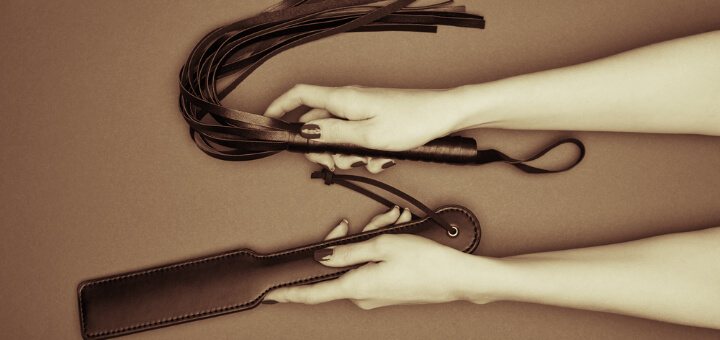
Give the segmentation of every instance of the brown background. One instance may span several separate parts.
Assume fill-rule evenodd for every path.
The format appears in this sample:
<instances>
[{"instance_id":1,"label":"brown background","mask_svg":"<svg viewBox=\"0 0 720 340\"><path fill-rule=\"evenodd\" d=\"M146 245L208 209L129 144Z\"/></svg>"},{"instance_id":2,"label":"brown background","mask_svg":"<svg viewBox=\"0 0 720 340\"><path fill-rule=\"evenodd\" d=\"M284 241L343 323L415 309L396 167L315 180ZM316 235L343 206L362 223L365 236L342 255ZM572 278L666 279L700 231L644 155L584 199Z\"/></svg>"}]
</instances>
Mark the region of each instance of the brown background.
<instances>
[{"instance_id":1,"label":"brown background","mask_svg":"<svg viewBox=\"0 0 720 340\"><path fill-rule=\"evenodd\" d=\"M177 74L188 53L202 35L217 26L255 14L276 1L51 1L39 2L1 1L0 6L0 50L2 119L0 123L0 254L1 292L0 338L79 338L75 286L82 280L239 247L268 251L318 240L340 219L347 216L356 228L384 208L347 190L307 179L314 167L300 155L283 154L247 163L220 162L205 155L192 144L177 108ZM453 203L470 207L484 226L484 239L476 254L496 256L606 244L666 233L720 225L720 139L700 136L478 130L466 133L485 147L497 147L517 157L561 136L576 136L587 144L588 158L573 171L556 175L527 175L505 165L466 167L404 162L376 178L396 186L434 206ZM296 48L271 59L240 87L225 104L261 113L271 100L296 83L437 88L485 81L587 61L648 44L720 28L720 1L519 1L460 1L488 20L487 30L442 28L439 34L399 33L346 34ZM316 306L277 305L134 335L127 339L263 338L613 338L719 338L720 332L608 314L511 302L483 306L461 303L361 310L345 300ZM554 154L559 162L573 153L569 148Z\"/></svg>"}]
</instances>

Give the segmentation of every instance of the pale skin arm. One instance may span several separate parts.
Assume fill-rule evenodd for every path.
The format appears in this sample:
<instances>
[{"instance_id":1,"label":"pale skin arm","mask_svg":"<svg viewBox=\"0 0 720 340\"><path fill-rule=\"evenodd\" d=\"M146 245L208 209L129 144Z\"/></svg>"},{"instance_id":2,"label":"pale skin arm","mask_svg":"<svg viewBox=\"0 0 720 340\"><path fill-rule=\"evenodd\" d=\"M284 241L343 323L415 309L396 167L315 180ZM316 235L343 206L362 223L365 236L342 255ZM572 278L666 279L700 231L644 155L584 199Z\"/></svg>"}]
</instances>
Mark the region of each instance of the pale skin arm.
<instances>
[{"instance_id":1,"label":"pale skin arm","mask_svg":"<svg viewBox=\"0 0 720 340\"><path fill-rule=\"evenodd\" d=\"M720 329L720 246L720 227L703 230L659 236L626 243L595 247L517 256L498 260L497 265L503 279L500 295L503 299L553 305L622 314L681 324ZM476 271L478 280L482 280L481 273Z\"/></svg>"},{"instance_id":2,"label":"pale skin arm","mask_svg":"<svg viewBox=\"0 0 720 340\"><path fill-rule=\"evenodd\" d=\"M302 120L320 126L322 134L318 141L352 143L376 149L401 150L418 146L454 131L477 127L520 129L639 132L720 135L720 32L711 32L645 47L607 58L575 66L446 90L409 90L350 87L332 88L303 85L295 87L271 104L265 114L277 117L303 104L314 108ZM466 300L478 303L506 300L529 302L630 315L675 323L720 329L720 228L661 236L620 244L495 259L464 254L420 238L407 235L392 235L357 244L337 247L324 265L336 266L372 262L333 281L271 292L268 298L282 302L318 303L338 299L351 299L364 309L396 304L426 303ZM311 160L332 168L342 168L358 159L326 155L309 155ZM371 172L378 172L386 160L363 160ZM344 118L349 121L329 118L333 116Z\"/></svg>"},{"instance_id":3,"label":"pale skin arm","mask_svg":"<svg viewBox=\"0 0 720 340\"><path fill-rule=\"evenodd\" d=\"M265 300L314 304L340 299L350 299L363 309L370 309L390 305L446 302L464 300L480 304L503 300L536 303L628 315L681 324L720 329L720 227L705 230L659 236L625 243L579 249L540 253L502 258L490 258L466 254L414 235L383 235L366 242L336 247L321 263L334 268L369 262L337 279L313 285L279 289L269 293ZM375 218L364 230L374 229L395 222L400 223L409 220L409 213L394 209ZM330 233L329 238L344 236L347 232L347 222L343 222Z\"/></svg>"},{"instance_id":4,"label":"pale skin arm","mask_svg":"<svg viewBox=\"0 0 720 340\"><path fill-rule=\"evenodd\" d=\"M720 30L694 36L663 42L584 64L514 77L495 82L457 88L460 117L456 129L463 129L480 126L513 129L640 132L720 135Z\"/></svg>"},{"instance_id":5,"label":"pale skin arm","mask_svg":"<svg viewBox=\"0 0 720 340\"><path fill-rule=\"evenodd\" d=\"M412 148L455 131L478 127L513 129L638 132L720 135L720 30L647 46L606 58L578 65L514 77L492 82L443 90L418 90L363 88L354 86L337 88L299 85L277 98L266 110L266 116L279 117L303 104L314 109L302 117L301 121L318 126L322 133L316 141L350 143L375 149L402 150ZM333 169L336 164L344 169L359 161L367 163L370 172L378 172L388 160L370 161L366 158L311 155L311 160Z\"/></svg>"}]
</instances>

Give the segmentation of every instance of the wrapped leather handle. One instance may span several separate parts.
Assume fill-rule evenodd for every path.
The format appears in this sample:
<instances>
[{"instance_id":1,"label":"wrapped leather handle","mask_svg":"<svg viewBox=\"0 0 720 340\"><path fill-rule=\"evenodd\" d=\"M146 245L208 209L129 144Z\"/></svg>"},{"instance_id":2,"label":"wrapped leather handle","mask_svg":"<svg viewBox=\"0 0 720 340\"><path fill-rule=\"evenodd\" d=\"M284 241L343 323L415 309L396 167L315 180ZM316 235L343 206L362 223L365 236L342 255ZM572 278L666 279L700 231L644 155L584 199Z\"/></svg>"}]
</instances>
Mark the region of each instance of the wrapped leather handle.
<instances>
[{"instance_id":1,"label":"wrapped leather handle","mask_svg":"<svg viewBox=\"0 0 720 340\"><path fill-rule=\"evenodd\" d=\"M329 143L321 143L300 136L301 123L292 123L289 138L288 151L302 153L334 153L359 156L430 162L454 164L474 164L478 154L476 141L472 138L457 136L451 136L435 139L420 147L404 151L387 151L363 148L351 144Z\"/></svg>"}]
</instances>

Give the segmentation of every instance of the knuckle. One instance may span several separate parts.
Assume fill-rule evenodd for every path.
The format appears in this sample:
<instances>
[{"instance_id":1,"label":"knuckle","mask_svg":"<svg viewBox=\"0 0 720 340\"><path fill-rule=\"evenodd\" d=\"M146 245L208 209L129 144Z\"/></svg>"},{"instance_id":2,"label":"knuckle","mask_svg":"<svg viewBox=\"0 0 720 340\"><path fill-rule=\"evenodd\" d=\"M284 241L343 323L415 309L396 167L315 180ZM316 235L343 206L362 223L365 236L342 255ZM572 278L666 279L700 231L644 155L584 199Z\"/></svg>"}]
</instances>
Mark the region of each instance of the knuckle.
<instances>
[{"instance_id":1,"label":"knuckle","mask_svg":"<svg viewBox=\"0 0 720 340\"><path fill-rule=\"evenodd\" d=\"M344 278L341 278L337 285L337 289L344 298L352 300L362 300L367 298L368 296L367 288L362 283L362 279L358 277L352 278L347 276L353 276L351 273L345 274Z\"/></svg>"},{"instance_id":2,"label":"knuckle","mask_svg":"<svg viewBox=\"0 0 720 340\"><path fill-rule=\"evenodd\" d=\"M287 287L283 289L283 297L285 301L290 302L298 302L298 295L296 289L293 288L295 287Z\"/></svg>"},{"instance_id":3,"label":"knuckle","mask_svg":"<svg viewBox=\"0 0 720 340\"><path fill-rule=\"evenodd\" d=\"M350 167L351 163L349 162L348 157L345 156L341 154L333 154L331 157L335 165L340 169L350 169Z\"/></svg>"},{"instance_id":4,"label":"knuckle","mask_svg":"<svg viewBox=\"0 0 720 340\"><path fill-rule=\"evenodd\" d=\"M296 303L311 304L316 304L314 297L310 294L307 294L304 290L295 288L295 289L288 289L287 300Z\"/></svg>"},{"instance_id":5,"label":"knuckle","mask_svg":"<svg viewBox=\"0 0 720 340\"><path fill-rule=\"evenodd\" d=\"M346 164L337 164L336 168L343 170L350 170L351 168L351 166Z\"/></svg>"},{"instance_id":6,"label":"knuckle","mask_svg":"<svg viewBox=\"0 0 720 340\"><path fill-rule=\"evenodd\" d=\"M358 144L377 149L374 145L375 144L373 138L372 139L367 131L366 133L366 129L359 129L359 130L356 135L357 141Z\"/></svg>"},{"instance_id":7,"label":"knuckle","mask_svg":"<svg viewBox=\"0 0 720 340\"><path fill-rule=\"evenodd\" d=\"M368 147L374 149L384 150L392 147L392 144L388 140L386 136L395 134L391 131L386 131L382 126L378 124L374 124L368 121L367 123L360 127L359 126L358 137Z\"/></svg>"},{"instance_id":8,"label":"knuckle","mask_svg":"<svg viewBox=\"0 0 720 340\"><path fill-rule=\"evenodd\" d=\"M355 300L362 301L368 298L369 298L369 294L367 290L364 286L356 286L352 288L354 289L347 291L351 293L349 293L350 298Z\"/></svg>"},{"instance_id":9,"label":"knuckle","mask_svg":"<svg viewBox=\"0 0 720 340\"><path fill-rule=\"evenodd\" d=\"M361 90L361 86L357 85L347 85L338 88L338 92L345 96L353 96L358 93Z\"/></svg>"},{"instance_id":10,"label":"knuckle","mask_svg":"<svg viewBox=\"0 0 720 340\"><path fill-rule=\"evenodd\" d=\"M347 102L348 92L347 87L332 87L328 89L328 102L330 107L342 107Z\"/></svg>"},{"instance_id":11,"label":"knuckle","mask_svg":"<svg viewBox=\"0 0 720 340\"><path fill-rule=\"evenodd\" d=\"M335 99L335 100L338 104L347 105L352 103L352 90L346 87L339 87L341 88L336 88L333 92Z\"/></svg>"},{"instance_id":12,"label":"knuckle","mask_svg":"<svg viewBox=\"0 0 720 340\"><path fill-rule=\"evenodd\" d=\"M372 165L374 166L367 165L369 166L366 166L367 171L373 174L377 174L383 171L382 167L380 166Z\"/></svg>"},{"instance_id":13,"label":"knuckle","mask_svg":"<svg viewBox=\"0 0 720 340\"><path fill-rule=\"evenodd\" d=\"M396 235L387 234L383 234L374 238L372 244L372 251L379 253L384 253L386 249L388 249L394 241Z\"/></svg>"},{"instance_id":14,"label":"knuckle","mask_svg":"<svg viewBox=\"0 0 720 340\"><path fill-rule=\"evenodd\" d=\"M382 137L378 133L378 127L374 124L368 121L364 121L354 126L354 136L357 144L370 148L375 149L380 149Z\"/></svg>"},{"instance_id":15,"label":"knuckle","mask_svg":"<svg viewBox=\"0 0 720 340\"><path fill-rule=\"evenodd\" d=\"M374 305L371 303L367 301L363 300L359 300L357 301L353 301L358 307L364 310L370 310L374 308Z\"/></svg>"},{"instance_id":16,"label":"knuckle","mask_svg":"<svg viewBox=\"0 0 720 340\"><path fill-rule=\"evenodd\" d=\"M327 134L326 136L331 139L334 140L341 139L342 135L340 124L336 123L338 122L329 121L326 125L323 130L325 130L322 132Z\"/></svg>"},{"instance_id":17,"label":"knuckle","mask_svg":"<svg viewBox=\"0 0 720 340\"><path fill-rule=\"evenodd\" d=\"M302 84L296 84L286 92L286 94L295 95L296 95L299 93L301 93L304 85Z\"/></svg>"},{"instance_id":18,"label":"knuckle","mask_svg":"<svg viewBox=\"0 0 720 340\"><path fill-rule=\"evenodd\" d=\"M344 248L341 248L341 250L339 253L339 258L342 263L349 263L351 262L353 257L353 253L351 249Z\"/></svg>"},{"instance_id":19,"label":"knuckle","mask_svg":"<svg viewBox=\"0 0 720 340\"><path fill-rule=\"evenodd\" d=\"M349 299L353 299L357 298L357 290L354 283L354 280L348 279L348 275L352 275L349 273L337 280L337 288L343 295L348 297Z\"/></svg>"},{"instance_id":20,"label":"knuckle","mask_svg":"<svg viewBox=\"0 0 720 340\"><path fill-rule=\"evenodd\" d=\"M353 109L359 104L361 99L360 95L361 87L354 85L350 86L345 86L334 88L332 92L335 102L339 106L348 108Z\"/></svg>"},{"instance_id":21,"label":"knuckle","mask_svg":"<svg viewBox=\"0 0 720 340\"><path fill-rule=\"evenodd\" d=\"M301 84L295 84L291 89L291 91L298 92L300 92L307 89L308 85L300 83Z\"/></svg>"}]
</instances>

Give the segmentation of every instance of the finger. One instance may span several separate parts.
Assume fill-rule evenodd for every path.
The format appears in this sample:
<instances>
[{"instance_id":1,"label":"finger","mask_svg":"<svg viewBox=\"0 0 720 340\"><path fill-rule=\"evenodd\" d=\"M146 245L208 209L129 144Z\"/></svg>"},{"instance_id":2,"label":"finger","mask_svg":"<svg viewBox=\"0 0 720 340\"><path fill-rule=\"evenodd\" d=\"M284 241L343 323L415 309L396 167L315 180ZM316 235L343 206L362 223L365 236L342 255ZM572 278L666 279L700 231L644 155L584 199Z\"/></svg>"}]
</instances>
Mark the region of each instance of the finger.
<instances>
[{"instance_id":1,"label":"finger","mask_svg":"<svg viewBox=\"0 0 720 340\"><path fill-rule=\"evenodd\" d=\"M334 88L309 85L299 84L280 96L269 105L264 114L266 116L274 118L280 118L286 113L304 105L315 108L325 109L329 100L330 94Z\"/></svg>"},{"instance_id":2,"label":"finger","mask_svg":"<svg viewBox=\"0 0 720 340\"><path fill-rule=\"evenodd\" d=\"M362 309L367 310L375 309L381 307L392 305L402 305L402 303L398 303L394 301L382 300L371 299L369 300L355 300L352 302Z\"/></svg>"},{"instance_id":3,"label":"finger","mask_svg":"<svg viewBox=\"0 0 720 340\"><path fill-rule=\"evenodd\" d=\"M331 267L342 267L371 262L381 262L393 253L392 244L395 235L381 235L367 241L336 246L337 247L317 250L314 255L315 259L324 265Z\"/></svg>"},{"instance_id":4,"label":"finger","mask_svg":"<svg viewBox=\"0 0 720 340\"><path fill-rule=\"evenodd\" d=\"M348 233L349 223L347 219L343 219L330 233L328 233L324 240L328 240L343 237L347 235Z\"/></svg>"},{"instance_id":5,"label":"finger","mask_svg":"<svg viewBox=\"0 0 720 340\"><path fill-rule=\"evenodd\" d=\"M332 159L336 167L340 169L349 169L367 165L368 157L352 156L345 155L339 154L332 155Z\"/></svg>"},{"instance_id":6,"label":"finger","mask_svg":"<svg viewBox=\"0 0 720 340\"><path fill-rule=\"evenodd\" d=\"M285 290L294 289L292 288L280 288L272 291L264 297L265 303L288 302L303 302L301 301L291 301L287 299L287 296L292 296L293 292L285 292ZM347 235L349 227L349 223L347 219L343 219L339 224L328 233L324 240L328 240L337 238L342 237Z\"/></svg>"},{"instance_id":7,"label":"finger","mask_svg":"<svg viewBox=\"0 0 720 340\"><path fill-rule=\"evenodd\" d=\"M332 155L328 154L311 153L305 155L307 159L322 166L331 171L335 171L335 163L334 163Z\"/></svg>"},{"instance_id":8,"label":"finger","mask_svg":"<svg viewBox=\"0 0 720 340\"><path fill-rule=\"evenodd\" d=\"M381 158L370 158L368 162L366 167L369 172L374 173L378 173L397 164L394 160Z\"/></svg>"},{"instance_id":9,"label":"finger","mask_svg":"<svg viewBox=\"0 0 720 340\"><path fill-rule=\"evenodd\" d=\"M304 123L314 120L334 117L327 110L323 109L316 108L307 112L298 118L298 121Z\"/></svg>"},{"instance_id":10,"label":"finger","mask_svg":"<svg viewBox=\"0 0 720 340\"><path fill-rule=\"evenodd\" d=\"M340 281L342 278L334 280L326 281L310 285L289 287L279 288L268 293L264 299L266 301L289 302L309 304L317 304L347 298L347 294L344 290Z\"/></svg>"},{"instance_id":11,"label":"finger","mask_svg":"<svg viewBox=\"0 0 720 340\"><path fill-rule=\"evenodd\" d=\"M400 208L396 205L388 211L379 215L375 216L362 230L362 232L373 230L390 225L396 222L401 215Z\"/></svg>"},{"instance_id":12,"label":"finger","mask_svg":"<svg viewBox=\"0 0 720 340\"><path fill-rule=\"evenodd\" d=\"M356 305L362 309L367 310L375 309L377 308L389 306L412 305L423 304L427 302L412 302L402 301L390 299L368 299L366 300L352 300Z\"/></svg>"},{"instance_id":13,"label":"finger","mask_svg":"<svg viewBox=\"0 0 720 340\"><path fill-rule=\"evenodd\" d=\"M331 155L329 154L307 154L306 156L310 161L321 165L327 169L331 171L335 171L335 164ZM299 122L305 122L317 119L326 118L331 117L331 115L327 110L321 109L312 109L300 117L299 118Z\"/></svg>"},{"instance_id":14,"label":"finger","mask_svg":"<svg viewBox=\"0 0 720 340\"><path fill-rule=\"evenodd\" d=\"M325 118L306 122L301 128L301 135L306 138L319 142L328 143L344 143L357 145L365 147L369 147L367 139L364 134L366 130L366 121L362 120L354 121L345 120L334 118Z\"/></svg>"},{"instance_id":15,"label":"finger","mask_svg":"<svg viewBox=\"0 0 720 340\"><path fill-rule=\"evenodd\" d=\"M411 211L407 208L404 208L400 216L395 223L396 224L400 224L410 222L412 219L412 215Z\"/></svg>"}]
</instances>

